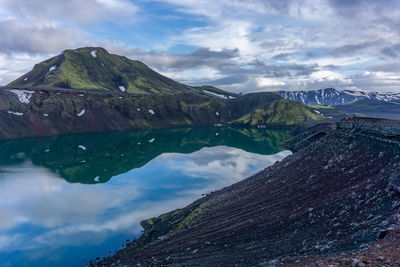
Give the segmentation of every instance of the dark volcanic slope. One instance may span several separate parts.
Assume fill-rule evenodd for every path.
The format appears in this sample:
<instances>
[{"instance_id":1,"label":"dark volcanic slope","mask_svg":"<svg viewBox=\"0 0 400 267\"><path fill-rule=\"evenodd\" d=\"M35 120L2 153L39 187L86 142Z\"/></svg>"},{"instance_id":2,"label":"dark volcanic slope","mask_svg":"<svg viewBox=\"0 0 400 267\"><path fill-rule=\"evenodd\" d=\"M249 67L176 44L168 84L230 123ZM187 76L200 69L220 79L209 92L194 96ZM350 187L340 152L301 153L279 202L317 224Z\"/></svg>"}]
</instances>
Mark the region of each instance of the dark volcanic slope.
<instances>
[{"instance_id":1,"label":"dark volcanic slope","mask_svg":"<svg viewBox=\"0 0 400 267\"><path fill-rule=\"evenodd\" d=\"M299 124L304 122L324 119L324 117L316 113L311 109L301 104L286 100L272 93L264 93L250 94L232 99L228 99L191 93L184 93L173 95L145 95L141 96L123 95L117 95L112 93L83 91L60 89L43 89L24 90L0 89L0 139L8 139L41 136L48 136L75 133L100 132L136 129L160 128L201 125L226 124L258 126L256 125L285 126Z\"/></svg>"},{"instance_id":2,"label":"dark volcanic slope","mask_svg":"<svg viewBox=\"0 0 400 267\"><path fill-rule=\"evenodd\" d=\"M363 244L375 241L380 233L399 220L400 190L400 122L369 119L350 119L338 123L338 129L318 138L292 155L255 175L243 181L209 195L182 209L142 222L145 231L142 237L114 256L101 262L98 266L109 266L116 262L118 266L133 266L166 265L179 266L183 265L196 266L254 266L278 263L282 257L293 256L329 254L360 248Z\"/></svg>"}]
</instances>

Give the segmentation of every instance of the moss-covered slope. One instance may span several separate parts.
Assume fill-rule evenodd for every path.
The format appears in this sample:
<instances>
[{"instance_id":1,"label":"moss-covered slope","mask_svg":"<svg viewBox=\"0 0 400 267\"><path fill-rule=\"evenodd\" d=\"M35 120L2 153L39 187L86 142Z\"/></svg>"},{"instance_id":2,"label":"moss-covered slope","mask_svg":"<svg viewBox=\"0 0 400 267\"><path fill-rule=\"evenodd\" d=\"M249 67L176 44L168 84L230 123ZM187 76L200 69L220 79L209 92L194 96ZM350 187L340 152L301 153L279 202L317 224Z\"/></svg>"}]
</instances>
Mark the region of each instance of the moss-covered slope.
<instances>
[{"instance_id":1,"label":"moss-covered slope","mask_svg":"<svg viewBox=\"0 0 400 267\"><path fill-rule=\"evenodd\" d=\"M324 117L315 112L311 109L299 103L284 99L277 95L272 93L254 93L252 94L248 94L237 98L231 101L230 109L232 113L232 119L230 123L235 124L251 126L272 125L293 125L308 121L325 119Z\"/></svg>"}]
</instances>

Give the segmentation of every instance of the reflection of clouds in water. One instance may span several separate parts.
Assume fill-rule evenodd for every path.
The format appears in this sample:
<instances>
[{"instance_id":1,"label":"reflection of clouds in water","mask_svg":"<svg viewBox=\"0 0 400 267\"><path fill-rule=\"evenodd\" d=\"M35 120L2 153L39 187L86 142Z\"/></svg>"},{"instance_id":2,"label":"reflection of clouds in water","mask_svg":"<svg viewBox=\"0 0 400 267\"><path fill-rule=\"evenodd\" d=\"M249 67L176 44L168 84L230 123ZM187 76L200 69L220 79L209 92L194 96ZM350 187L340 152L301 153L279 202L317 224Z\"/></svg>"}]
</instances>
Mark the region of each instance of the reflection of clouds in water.
<instances>
[{"instance_id":1,"label":"reflection of clouds in water","mask_svg":"<svg viewBox=\"0 0 400 267\"><path fill-rule=\"evenodd\" d=\"M239 149L222 146L210 148L204 148L189 155L177 154L170 154L169 160L174 161L170 163L171 168L183 171L187 175L192 177L209 178L217 178L228 179L233 182L238 181L251 175L258 171L291 154L291 151L283 151L273 155L261 155L247 152Z\"/></svg>"},{"instance_id":2,"label":"reflection of clouds in water","mask_svg":"<svg viewBox=\"0 0 400 267\"><path fill-rule=\"evenodd\" d=\"M58 227L65 225L75 225L79 228L82 223L86 224L97 223L102 214L108 209L117 208L125 203L133 200L139 195L137 190L131 186L120 187L116 188L99 185L68 184L65 180L54 177L54 174L44 168L35 166L30 163L26 162L16 168L1 168L0 179L0 194L2 197L0 204L0 231L10 230L24 223L37 226L54 229L51 231L57 231ZM0 249L13 248L15 242L19 240L23 246L36 238L33 236L26 236L23 240L24 235L6 235L0 232L2 237L0 240Z\"/></svg>"},{"instance_id":3,"label":"reflection of clouds in water","mask_svg":"<svg viewBox=\"0 0 400 267\"><path fill-rule=\"evenodd\" d=\"M155 183L147 180L143 175L136 177L130 172L126 173L127 179L120 177L123 183L115 183L88 185L68 183L43 167L35 166L28 162L12 167L0 167L0 194L2 198L0 205L0 250L5 251L52 248L65 245L102 242L116 233L138 233L141 229L139 225L139 221L185 206L200 197L202 193L209 192L231 184L244 178L289 155L290 151L284 151L274 155L261 155L249 153L238 149L220 146L221 147L205 148L188 155L171 153L164 154L150 162L146 167L150 169L160 167L159 176L171 171L188 179L193 178L197 181L201 178L206 178L206 183L179 187L180 183L174 183L166 179L161 183ZM155 191L167 188L180 188L166 198L163 190L154 197L146 198L145 193L150 188ZM15 227L24 224L31 226L37 226L45 228L40 231L21 230ZM119 177L113 178L118 181Z\"/></svg>"}]
</instances>

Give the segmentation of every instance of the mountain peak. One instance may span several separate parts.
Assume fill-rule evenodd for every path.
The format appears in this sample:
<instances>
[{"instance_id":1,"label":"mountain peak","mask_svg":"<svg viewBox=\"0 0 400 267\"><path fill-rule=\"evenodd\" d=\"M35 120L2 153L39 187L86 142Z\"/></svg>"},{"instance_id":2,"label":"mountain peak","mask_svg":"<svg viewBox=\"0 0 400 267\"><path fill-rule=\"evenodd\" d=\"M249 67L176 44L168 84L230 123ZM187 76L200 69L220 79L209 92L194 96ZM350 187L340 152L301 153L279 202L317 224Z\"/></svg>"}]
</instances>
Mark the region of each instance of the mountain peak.
<instances>
[{"instance_id":1,"label":"mountain peak","mask_svg":"<svg viewBox=\"0 0 400 267\"><path fill-rule=\"evenodd\" d=\"M175 94L185 92L193 91L193 88L177 82L162 75L154 71L140 61L132 60L122 56L112 54L102 47L83 47L76 49L69 49L65 50L60 54L47 60L35 65L31 71L6 86L11 87L57 87L73 89L96 90L135 94Z\"/></svg>"}]
</instances>

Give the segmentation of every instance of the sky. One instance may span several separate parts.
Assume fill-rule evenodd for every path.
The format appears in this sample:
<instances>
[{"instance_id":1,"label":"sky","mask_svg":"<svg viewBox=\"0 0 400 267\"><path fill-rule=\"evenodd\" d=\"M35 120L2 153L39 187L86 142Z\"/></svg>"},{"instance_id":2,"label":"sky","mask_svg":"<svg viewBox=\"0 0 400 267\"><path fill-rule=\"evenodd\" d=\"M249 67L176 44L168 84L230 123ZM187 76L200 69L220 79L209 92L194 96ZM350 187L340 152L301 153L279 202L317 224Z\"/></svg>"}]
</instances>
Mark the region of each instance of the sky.
<instances>
[{"instance_id":1,"label":"sky","mask_svg":"<svg viewBox=\"0 0 400 267\"><path fill-rule=\"evenodd\" d=\"M0 84L4 85L31 70L34 65L67 49L89 46L105 47L109 52L126 56L131 59L139 60L164 75L190 85L212 85L235 92L245 92L284 90L309 90L330 87L341 89L370 90L384 92L400 92L400 1L394 0L173 0L0 0Z\"/></svg>"}]
</instances>

